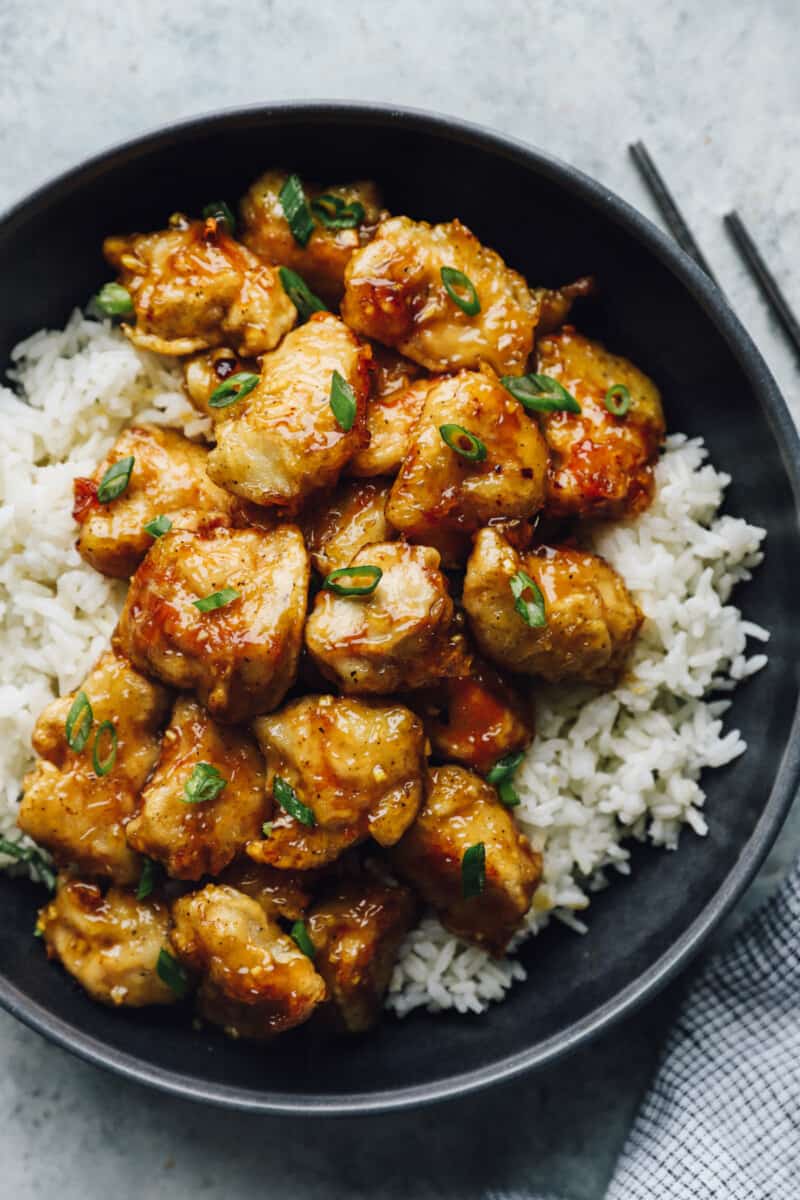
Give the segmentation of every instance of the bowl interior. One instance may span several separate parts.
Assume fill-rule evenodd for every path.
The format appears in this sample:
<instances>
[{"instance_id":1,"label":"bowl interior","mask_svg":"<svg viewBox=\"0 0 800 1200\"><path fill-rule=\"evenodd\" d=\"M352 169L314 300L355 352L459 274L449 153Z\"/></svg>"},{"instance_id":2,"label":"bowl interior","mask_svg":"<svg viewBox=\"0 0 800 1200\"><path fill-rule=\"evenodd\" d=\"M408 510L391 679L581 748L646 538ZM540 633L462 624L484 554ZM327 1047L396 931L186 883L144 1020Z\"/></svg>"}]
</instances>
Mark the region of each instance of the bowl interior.
<instances>
[{"instance_id":1,"label":"bowl interior","mask_svg":"<svg viewBox=\"0 0 800 1200\"><path fill-rule=\"evenodd\" d=\"M88 1054L167 1086L255 1107L371 1106L424 1097L450 1088L454 1078L551 1056L675 966L680 939L685 946L745 882L781 821L793 765L784 759L796 708L800 634L790 582L798 545L796 508L790 481L798 452L780 417L780 401L761 361L726 318L715 320L702 284L686 288L691 274L647 227L569 171L484 135L419 117L298 106L295 110L234 115L161 135L113 154L38 194L0 226L1 362L16 341L45 324L59 326L109 276L99 248L105 233L161 227L176 208L195 213L211 198L236 199L260 169L283 163L320 180L372 176L382 185L389 210L435 221L458 216L532 282L556 285L588 272L598 275L602 294L575 317L581 327L628 355L661 384L670 429L706 438L714 464L733 475L726 509L768 529L768 556L753 581L737 593L737 603L772 632L769 667L737 691L731 719L750 745L746 756L706 777L709 835L704 840L686 832L678 855L638 848L632 879L621 879L594 900L585 939L555 925L521 950L529 979L482 1017L414 1015L403 1021L387 1019L378 1031L357 1041L326 1041L304 1029L261 1049L193 1029L182 1012L111 1012L92 1003L60 969L49 964L31 936L39 892L29 884L0 878L0 993L24 1017ZM767 804L783 758L785 779Z\"/></svg>"}]
</instances>

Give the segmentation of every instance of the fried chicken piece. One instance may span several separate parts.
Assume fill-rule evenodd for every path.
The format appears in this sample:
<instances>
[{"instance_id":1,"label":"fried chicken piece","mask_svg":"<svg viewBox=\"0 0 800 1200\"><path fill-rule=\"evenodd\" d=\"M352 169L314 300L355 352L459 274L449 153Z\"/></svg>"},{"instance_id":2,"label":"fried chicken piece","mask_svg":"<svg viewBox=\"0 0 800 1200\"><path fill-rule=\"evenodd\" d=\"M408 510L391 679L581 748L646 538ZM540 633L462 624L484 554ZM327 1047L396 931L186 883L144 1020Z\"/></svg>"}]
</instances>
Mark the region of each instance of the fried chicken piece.
<instances>
[{"instance_id":1,"label":"fried chicken piece","mask_svg":"<svg viewBox=\"0 0 800 1200\"><path fill-rule=\"evenodd\" d=\"M312 908L307 920L307 929L315 950L314 965L325 981L336 1025L348 1033L366 1032L378 1023L385 994L400 945L416 920L419 906L414 893L407 888L357 880L339 886Z\"/></svg>"},{"instance_id":2,"label":"fried chicken piece","mask_svg":"<svg viewBox=\"0 0 800 1200\"><path fill-rule=\"evenodd\" d=\"M241 373L250 374L259 374L258 360L242 358L228 347L219 347L209 351L204 351L187 358L183 361L184 388L188 397L195 408L216 423L226 418L229 414L226 407L212 407L209 402L214 391L233 376Z\"/></svg>"},{"instance_id":3,"label":"fried chicken piece","mask_svg":"<svg viewBox=\"0 0 800 1200\"><path fill-rule=\"evenodd\" d=\"M228 415L216 425L217 444L209 456L209 474L217 483L238 495L259 504L297 508L307 496L318 489L332 486L349 459L366 441L366 409L369 390L369 347L362 345L340 319L328 313L317 313L305 324L286 337L279 349L264 358L259 385L223 412ZM345 429L331 406L331 391L336 371L351 390L355 406L350 427Z\"/></svg>"},{"instance_id":4,"label":"fried chicken piece","mask_svg":"<svg viewBox=\"0 0 800 1200\"><path fill-rule=\"evenodd\" d=\"M247 841L259 836L265 816L264 762L256 744L244 731L217 725L195 699L181 696L176 702L170 723L163 737L160 759L142 794L141 808L127 827L128 842L135 849L162 864L170 877L195 881L205 874L218 875L244 848ZM207 774L206 767L212 767L225 782L218 794L194 801L193 783Z\"/></svg>"},{"instance_id":5,"label":"fried chicken piece","mask_svg":"<svg viewBox=\"0 0 800 1200\"><path fill-rule=\"evenodd\" d=\"M436 911L445 928L484 947L498 958L502 956L511 937L522 924L541 876L541 859L518 829L510 810L501 804L493 787L471 772L455 765L433 769L427 800L412 828L392 851L392 861L400 873ZM481 843L485 852L485 884L480 894L464 897L463 860L466 850Z\"/></svg>"},{"instance_id":6,"label":"fried chicken piece","mask_svg":"<svg viewBox=\"0 0 800 1200\"><path fill-rule=\"evenodd\" d=\"M178 958L189 969L203 977L197 997L199 1014L211 1022L222 1026L230 1036L265 1039L304 1023L326 996L326 986L309 959L252 898L228 886L211 884L176 901L172 907L173 927L169 939Z\"/></svg>"},{"instance_id":7,"label":"fried chicken piece","mask_svg":"<svg viewBox=\"0 0 800 1200\"><path fill-rule=\"evenodd\" d=\"M413 820L424 796L424 734L420 720L401 704L378 704L328 696L309 696L289 704L279 712L255 721L253 727L267 761L267 793L278 801L269 836L249 844L246 851L254 860L288 870L320 867L335 860L346 848L371 837L384 846L397 842ZM282 805L288 788L300 805L299 810L289 794L289 810Z\"/></svg>"},{"instance_id":8,"label":"fried chicken piece","mask_svg":"<svg viewBox=\"0 0 800 1200\"><path fill-rule=\"evenodd\" d=\"M556 517L619 518L636 515L651 504L655 486L653 469L666 429L659 391L652 381L623 357L613 355L602 346L566 328L558 334L543 338L537 349L537 371L555 379L570 392L581 406L581 413L558 412L542 415L542 428L551 452L546 508L547 515ZM623 384L630 396L630 409L621 417L608 412L605 399L608 388Z\"/></svg>"},{"instance_id":9,"label":"fried chicken piece","mask_svg":"<svg viewBox=\"0 0 800 1200\"><path fill-rule=\"evenodd\" d=\"M422 371L418 365L376 342L372 344L373 360L373 386L367 410L367 427L370 442L357 452L348 466L349 473L361 477L396 475L408 450L411 432L420 414L431 380L421 377Z\"/></svg>"},{"instance_id":10,"label":"fried chicken piece","mask_svg":"<svg viewBox=\"0 0 800 1200\"><path fill-rule=\"evenodd\" d=\"M237 860L220 875L218 882L232 887L257 901L267 916L278 917L293 921L302 918L312 903L313 899L312 889L320 879L320 873L313 870L300 871L279 869L255 861L246 856Z\"/></svg>"},{"instance_id":11,"label":"fried chicken piece","mask_svg":"<svg viewBox=\"0 0 800 1200\"><path fill-rule=\"evenodd\" d=\"M267 532L218 528L208 531L168 533L158 539L133 578L112 643L142 670L177 688L194 689L213 718L233 723L276 708L295 678L305 616L309 575L308 556L299 529L286 525ZM220 605L201 612L196 603L211 598Z\"/></svg>"},{"instance_id":12,"label":"fried chicken piece","mask_svg":"<svg viewBox=\"0 0 800 1200\"><path fill-rule=\"evenodd\" d=\"M501 375L523 373L531 351L539 304L521 275L507 267L498 254L487 248L458 220L434 226L405 217L396 217L381 223L372 242L352 256L346 271L342 317L357 332L392 346L430 371L439 372L478 367L487 362ZM448 267L464 274L475 290L481 308L471 316L449 296L440 271Z\"/></svg>"},{"instance_id":13,"label":"fried chicken piece","mask_svg":"<svg viewBox=\"0 0 800 1200\"><path fill-rule=\"evenodd\" d=\"M79 689L50 703L40 716L33 732L33 746L41 758L23 782L23 795L18 817L19 828L52 853L58 864L75 864L83 874L108 876L119 884L134 884L140 875L140 859L126 842L126 825L136 810L139 794L159 754L160 731L168 717L170 698L166 689L141 676L126 659L109 652L103 654ZM66 725L75 701L82 692L91 707L91 715L85 705L72 725L72 744L78 744L91 716L91 729L81 751L69 748ZM113 724L115 743L107 726L97 743L98 732L107 721ZM112 760L105 774L95 772L95 752L101 768Z\"/></svg>"},{"instance_id":14,"label":"fried chicken piece","mask_svg":"<svg viewBox=\"0 0 800 1200\"><path fill-rule=\"evenodd\" d=\"M360 204L363 209L363 219L350 228L330 229L317 214L314 227L306 246L301 246L292 234L279 197L288 176L286 171L272 170L258 177L241 201L242 239L253 252L266 262L288 267L300 274L310 289L330 306L337 307L342 295L345 268L352 254L370 239L378 223L385 215L377 186L370 180L322 187L305 183L304 190L309 205L323 196L332 196L346 206Z\"/></svg>"},{"instance_id":15,"label":"fried chicken piece","mask_svg":"<svg viewBox=\"0 0 800 1200\"><path fill-rule=\"evenodd\" d=\"M104 894L96 884L61 875L55 898L40 911L37 927L44 939L49 957L57 959L94 999L107 1005L135 1007L175 1003L179 996L159 977L156 968L160 951L167 941L170 914L166 905L158 899L137 900L133 893L113 886Z\"/></svg>"},{"instance_id":16,"label":"fried chicken piece","mask_svg":"<svg viewBox=\"0 0 800 1200\"><path fill-rule=\"evenodd\" d=\"M412 546L401 543L380 543L364 547L353 559L354 576L338 579L338 585L365 580L354 568L373 565L383 573L371 595L343 596L326 589L318 593L306 626L306 645L319 670L347 694L386 694L409 688L425 687L449 675L464 674L468 669L469 655L463 635L454 624L454 609L437 551L427 546Z\"/></svg>"},{"instance_id":17,"label":"fried chicken piece","mask_svg":"<svg viewBox=\"0 0 800 1200\"><path fill-rule=\"evenodd\" d=\"M356 554L364 547L379 542L388 542L396 535L386 519L385 508L391 482L383 479L341 481L332 494L324 494L304 517L302 525L313 567L324 577L332 571L349 566Z\"/></svg>"},{"instance_id":18,"label":"fried chicken piece","mask_svg":"<svg viewBox=\"0 0 800 1200\"><path fill-rule=\"evenodd\" d=\"M548 463L547 448L537 424L493 375L463 371L430 387L420 417L411 436L409 449L386 505L387 519L409 539L436 546L445 558L447 545L441 542L442 535L466 535L497 519L529 518L544 504Z\"/></svg>"},{"instance_id":19,"label":"fried chicken piece","mask_svg":"<svg viewBox=\"0 0 800 1200\"><path fill-rule=\"evenodd\" d=\"M153 543L154 537L144 526L159 516L167 517L175 527L194 530L201 522L230 524L241 506L240 502L210 480L206 472L208 451L174 431L151 425L131 426L122 432L112 449L90 478L76 477L74 484L75 505L73 514L80 527L77 548L84 560L101 573L116 578L130 578ZM97 497L98 488L108 469L115 463L130 456L134 461L128 484L119 497L102 504Z\"/></svg>"},{"instance_id":20,"label":"fried chicken piece","mask_svg":"<svg viewBox=\"0 0 800 1200\"><path fill-rule=\"evenodd\" d=\"M103 249L106 259L118 272L118 282L129 291L135 310L136 324L123 323L123 331L137 347L168 355L184 355L221 345L230 346L238 353L252 357L273 349L296 322L296 309L283 288L277 270L261 261L213 219L202 221L179 219L173 227L157 232L105 238Z\"/></svg>"},{"instance_id":21,"label":"fried chicken piece","mask_svg":"<svg viewBox=\"0 0 800 1200\"><path fill-rule=\"evenodd\" d=\"M539 338L560 328L566 321L576 300L587 298L594 295L597 290L596 279L592 276L583 276L571 283L555 289L543 288L533 289L540 304L540 313L536 333Z\"/></svg>"},{"instance_id":22,"label":"fried chicken piece","mask_svg":"<svg viewBox=\"0 0 800 1200\"><path fill-rule=\"evenodd\" d=\"M617 680L642 622L642 616L620 576L601 557L574 548L542 546L522 556L493 529L484 529L478 536L467 566L463 598L472 633L482 652L502 668L557 681L566 679L606 686ZM509 581L521 570L538 586L544 601L545 625L530 626L517 608ZM520 603L530 599L530 588L524 588Z\"/></svg>"}]
</instances>

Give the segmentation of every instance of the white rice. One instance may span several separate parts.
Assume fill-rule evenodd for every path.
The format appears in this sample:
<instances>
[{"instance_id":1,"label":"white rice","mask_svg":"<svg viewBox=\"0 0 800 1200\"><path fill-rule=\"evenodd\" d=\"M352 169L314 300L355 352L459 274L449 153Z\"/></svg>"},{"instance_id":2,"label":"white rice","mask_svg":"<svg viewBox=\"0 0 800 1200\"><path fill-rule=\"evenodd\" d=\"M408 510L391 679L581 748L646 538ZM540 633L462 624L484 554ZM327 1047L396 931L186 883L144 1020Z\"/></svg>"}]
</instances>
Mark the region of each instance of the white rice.
<instances>
[{"instance_id":1,"label":"white rice","mask_svg":"<svg viewBox=\"0 0 800 1200\"><path fill-rule=\"evenodd\" d=\"M700 770L724 765L746 750L738 731L722 729L728 700L703 700L708 691L725 692L766 663L765 654L746 655L748 637L764 643L770 635L728 603L732 588L761 561L762 530L719 512L729 478L708 465L702 441L673 435L658 466L656 501L643 516L595 535L594 547L620 571L647 617L627 675L617 689L599 696L585 689L537 688L537 737L514 780L522 802L515 812L523 829L544 856L544 876L524 936L539 931L553 915L581 933L592 892L605 885L607 868L629 873L629 837L675 849L683 825L705 834ZM134 349L118 331L74 313L64 332L39 332L14 350L15 378L20 395L0 387L0 833L14 838L20 780L33 761L29 740L38 713L55 696L76 687L108 641L124 595L124 585L101 577L81 561L74 548L75 528L71 517L73 477L89 473L132 418L174 426L195 437L208 431L181 391L179 366ZM401 1016L418 1006L478 1013L526 974L511 956L501 963L448 933L430 916L408 938L396 966L387 1004Z\"/></svg>"}]
</instances>

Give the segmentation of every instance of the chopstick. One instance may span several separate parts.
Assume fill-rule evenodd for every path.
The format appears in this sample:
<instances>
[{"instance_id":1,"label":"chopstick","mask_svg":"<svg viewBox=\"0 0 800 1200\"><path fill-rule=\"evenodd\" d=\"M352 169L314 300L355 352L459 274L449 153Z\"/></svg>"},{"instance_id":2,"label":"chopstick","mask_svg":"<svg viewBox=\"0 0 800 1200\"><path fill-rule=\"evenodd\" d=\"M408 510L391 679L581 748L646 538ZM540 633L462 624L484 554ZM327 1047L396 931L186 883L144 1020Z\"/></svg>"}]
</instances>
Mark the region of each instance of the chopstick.
<instances>
[{"instance_id":1,"label":"chopstick","mask_svg":"<svg viewBox=\"0 0 800 1200\"><path fill-rule=\"evenodd\" d=\"M715 284L719 285L664 179L642 141L629 145L629 152L642 178L673 236L685 252L690 255Z\"/></svg>"},{"instance_id":2,"label":"chopstick","mask_svg":"<svg viewBox=\"0 0 800 1200\"><path fill-rule=\"evenodd\" d=\"M785 296L744 224L738 213L734 210L725 215L724 222L739 254L795 349L796 354L800 357L800 325Z\"/></svg>"}]
</instances>

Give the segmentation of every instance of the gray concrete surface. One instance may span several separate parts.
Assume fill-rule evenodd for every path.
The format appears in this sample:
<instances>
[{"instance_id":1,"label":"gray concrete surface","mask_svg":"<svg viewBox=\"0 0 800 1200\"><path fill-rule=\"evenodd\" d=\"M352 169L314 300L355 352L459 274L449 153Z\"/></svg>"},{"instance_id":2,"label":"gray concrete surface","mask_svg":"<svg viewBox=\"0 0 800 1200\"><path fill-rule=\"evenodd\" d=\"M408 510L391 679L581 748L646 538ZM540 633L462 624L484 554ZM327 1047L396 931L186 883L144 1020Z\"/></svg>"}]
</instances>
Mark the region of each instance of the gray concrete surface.
<instances>
[{"instance_id":1,"label":"gray concrete surface","mask_svg":"<svg viewBox=\"0 0 800 1200\"><path fill-rule=\"evenodd\" d=\"M250 102L317 97L383 100L458 114L536 143L596 176L652 216L654 211L627 158L626 144L642 136L671 181L726 292L774 369L796 415L800 415L797 367L734 254L719 221L728 206L738 205L795 303L800 308L799 24L797 0L650 0L505 0L413 0L390 5L354 3L178 0L111 5L85 0L0 0L0 206L10 203L49 175L122 138L184 115ZM242 1117L158 1096L78 1062L2 1015L0 1028L0 1158L6 1196L132 1200L197 1196L223 1200L249 1196L375 1200L520 1196L539 1187L575 1200L599 1200L674 1004L669 995L593 1047L555 1068L503 1090L418 1114L329 1124ZM771 889L800 845L800 817L796 812L745 906Z\"/></svg>"}]
</instances>

